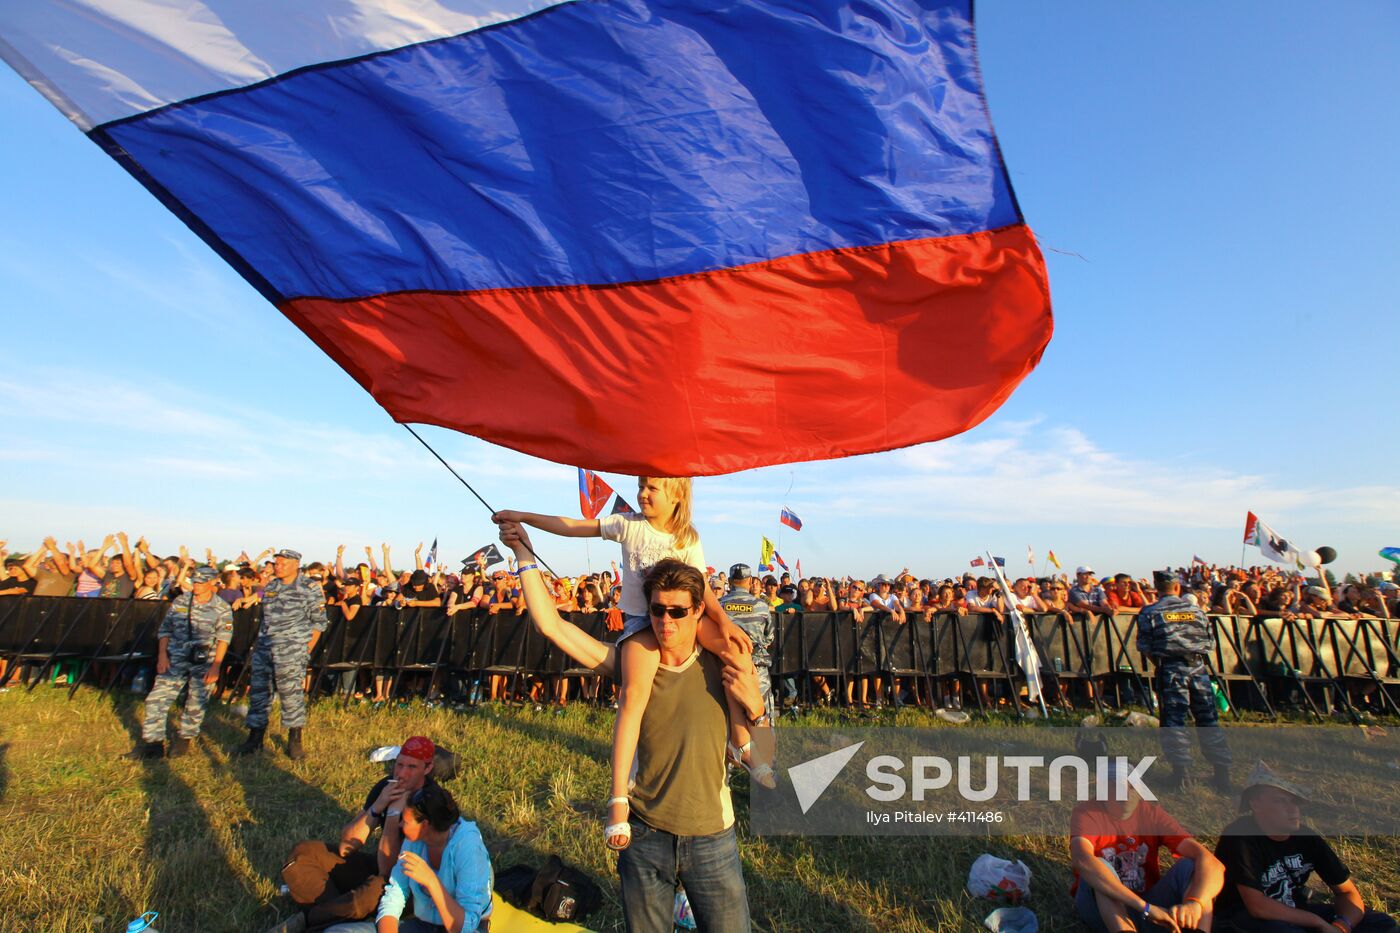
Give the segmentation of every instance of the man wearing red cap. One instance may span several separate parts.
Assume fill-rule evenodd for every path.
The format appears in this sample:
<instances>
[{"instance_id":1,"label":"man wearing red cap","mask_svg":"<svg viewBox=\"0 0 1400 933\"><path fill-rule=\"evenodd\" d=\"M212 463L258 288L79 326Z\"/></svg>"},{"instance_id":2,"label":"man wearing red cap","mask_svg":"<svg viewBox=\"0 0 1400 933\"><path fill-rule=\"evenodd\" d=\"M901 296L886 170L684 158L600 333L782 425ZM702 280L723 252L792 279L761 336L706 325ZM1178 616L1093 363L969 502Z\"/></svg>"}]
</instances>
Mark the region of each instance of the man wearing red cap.
<instances>
[{"instance_id":1,"label":"man wearing red cap","mask_svg":"<svg viewBox=\"0 0 1400 933\"><path fill-rule=\"evenodd\" d=\"M402 838L399 824L401 811L407 798L433 780L432 771L436 748L431 740L422 736L413 736L401 745L394 766L392 776L379 781L369 793L362 810L346 824L341 833L340 852L345 857L365 844L376 825L382 829L377 855L378 872L387 877L399 855Z\"/></svg>"},{"instance_id":2,"label":"man wearing red cap","mask_svg":"<svg viewBox=\"0 0 1400 933\"><path fill-rule=\"evenodd\" d=\"M427 737L413 736L400 746L391 776L380 780L368 794L363 808L343 827L338 845L333 848L318 840L301 841L293 847L289 861L283 866L282 875L292 898L302 909L308 928L321 929L332 923L335 932L372 930L374 913L386 882L399 856L401 844L400 813L410 796L428 784L435 783L431 773L437 748ZM374 852L361 849L376 826L383 827L379 844Z\"/></svg>"}]
</instances>

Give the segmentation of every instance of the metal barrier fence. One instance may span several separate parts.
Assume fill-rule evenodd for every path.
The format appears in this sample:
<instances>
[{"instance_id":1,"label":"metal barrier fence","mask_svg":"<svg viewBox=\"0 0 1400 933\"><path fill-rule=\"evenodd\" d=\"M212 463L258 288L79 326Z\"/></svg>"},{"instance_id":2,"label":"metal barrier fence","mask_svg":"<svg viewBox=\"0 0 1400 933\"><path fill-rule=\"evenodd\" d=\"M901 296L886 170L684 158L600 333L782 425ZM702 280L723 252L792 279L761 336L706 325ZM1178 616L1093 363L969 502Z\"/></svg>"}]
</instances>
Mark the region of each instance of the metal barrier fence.
<instances>
[{"instance_id":1,"label":"metal barrier fence","mask_svg":"<svg viewBox=\"0 0 1400 933\"><path fill-rule=\"evenodd\" d=\"M771 670L775 696L785 703L813 701L816 688L832 689L836 702L844 702L845 686L869 678L894 699L932 705L950 694L979 707L996 698L1021 712L1026 678L1015 662L1013 635L989 615L912 614L906 625L879 613L858 624L850 612L787 613L777 620ZM407 690L471 701L474 687L489 677L504 678L512 695L522 684L598 680L535 633L526 616L472 610L448 616L442 608L363 607L350 619L333 606L329 624L310 659L309 689L347 697L366 676L391 677L395 696ZM1400 714L1400 621L1380 619L1287 620L1267 617L1213 616L1217 646L1208 665L1236 711L1243 706L1273 716L1283 704L1319 715L1363 703L1381 712ZM152 668L165 601L19 597L0 599L0 656L8 683L17 673L30 689L59 670L67 678L70 696L85 682L111 689ZM1029 630L1040 655L1042 681L1050 701L1065 707L1097 708L1137 701L1155 707L1150 664L1136 649L1135 615L1075 617L1054 614L1029 617ZM247 680L251 648L262 618L260 606L235 612L234 635L221 670L219 692L238 692ZM603 613L571 613L572 621L601 640L611 640Z\"/></svg>"}]
</instances>

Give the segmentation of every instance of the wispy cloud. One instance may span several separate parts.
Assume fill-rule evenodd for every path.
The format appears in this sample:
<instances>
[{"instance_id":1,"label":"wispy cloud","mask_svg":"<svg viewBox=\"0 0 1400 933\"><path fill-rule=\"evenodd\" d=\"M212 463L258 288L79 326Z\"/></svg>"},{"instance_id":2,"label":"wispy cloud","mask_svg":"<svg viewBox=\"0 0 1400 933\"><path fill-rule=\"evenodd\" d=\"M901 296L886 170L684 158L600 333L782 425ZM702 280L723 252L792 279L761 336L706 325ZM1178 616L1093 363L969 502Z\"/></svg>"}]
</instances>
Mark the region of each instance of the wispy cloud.
<instances>
[{"instance_id":1,"label":"wispy cloud","mask_svg":"<svg viewBox=\"0 0 1400 933\"><path fill-rule=\"evenodd\" d=\"M908 450L836 461L775 467L697 481L696 517L712 562L752 558L759 534L778 535L777 510L789 504L809 523L801 534L785 541L784 552L860 572L915 563L962 560L970 542L1053 538L1053 546L1153 565L1193 548L1229 550L1246 510L1258 512L1282 531L1343 545L1360 560L1400 518L1400 487L1382 484L1332 488L1289 482L1285 461L1257 458L1272 468L1245 472L1183 456L1152 457L1123 452L1073 426L1043 420L993 421L966 435ZM492 536L485 512L410 436L385 419L382 429L355 429L249 400L212 397L157 381L135 384L78 371L5 363L0 402L12 415L15 442L0 452L0 475L14 499L0 504L9 535L95 534L121 527L173 544L182 541L235 549L287 540L323 555L341 541L414 540L442 533L444 547L475 548ZM436 449L496 507L577 514L570 470L448 431L421 429ZM550 541L550 553L582 565L589 552L578 542ZM627 477L608 477L626 498L632 488Z\"/></svg>"},{"instance_id":2,"label":"wispy cloud","mask_svg":"<svg viewBox=\"0 0 1400 933\"><path fill-rule=\"evenodd\" d=\"M1243 472L1172 455L1156 460L1114 452L1074 427L1027 421L990 424L964 436L885 455L805 467L788 500L820 502L824 514L851 518L913 516L950 522L995 525L1057 524L1149 528L1225 528L1240 524L1245 510L1298 519L1326 517L1333 522L1394 526L1400 519L1400 487L1382 485L1327 488L1291 484L1276 472ZM768 524L766 512L756 519L752 498L723 489L715 504L715 521ZM768 511L782 507L770 486L763 497Z\"/></svg>"}]
</instances>

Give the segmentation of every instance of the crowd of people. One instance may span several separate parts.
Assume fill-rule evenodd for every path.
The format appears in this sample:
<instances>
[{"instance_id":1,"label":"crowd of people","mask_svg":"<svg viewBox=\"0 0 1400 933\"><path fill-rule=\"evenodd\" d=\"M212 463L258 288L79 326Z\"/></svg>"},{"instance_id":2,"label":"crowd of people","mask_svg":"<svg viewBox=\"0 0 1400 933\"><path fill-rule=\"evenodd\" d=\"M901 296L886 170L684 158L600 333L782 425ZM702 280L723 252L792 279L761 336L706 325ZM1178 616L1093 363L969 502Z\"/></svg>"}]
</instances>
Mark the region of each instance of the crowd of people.
<instances>
[{"instance_id":1,"label":"crowd of people","mask_svg":"<svg viewBox=\"0 0 1400 933\"><path fill-rule=\"evenodd\" d=\"M258 605L274 573L272 551L221 558L206 550L201 561L182 545L177 555L157 556L143 536L133 543L125 533L105 536L99 548L88 549L81 541L60 547L51 536L27 552L11 553L0 540L0 597L24 595L164 599L189 591L189 572L200 565L219 570L218 595L235 610ZM351 563L342 544L333 559L303 563L303 573L323 589L326 605L442 606L449 614L476 608L520 614L525 608L513 557L489 565L465 559L459 568L425 564L422 543L413 551L413 568L394 567L390 546L363 547L364 559ZM1329 618L1393 618L1400 613L1400 589L1385 571L1346 579L1338 586L1328 574L1312 577L1271 566L1240 567L1196 564L1169 569L1182 582L1186 598L1209 612L1227 615ZM762 568L744 586L778 612L849 610L861 618L884 609L903 621L909 616L940 612L981 613L1003 618L1011 606L993 575L966 571L956 576L918 576L908 570L868 577L801 577ZM1133 613L1158 598L1153 575L1138 577L1120 572L1100 576L1087 564L1072 573L1008 576L1014 607L1028 613L1064 613L1074 616ZM560 611L619 611L623 601L623 576L614 561L607 571L546 577ZM726 574L707 566L707 585L721 598L729 589Z\"/></svg>"},{"instance_id":2,"label":"crowd of people","mask_svg":"<svg viewBox=\"0 0 1400 933\"><path fill-rule=\"evenodd\" d=\"M802 576L747 567L738 575L691 560L704 570L708 597L725 602L724 613L709 608L713 626L734 618L747 635L763 670L774 639L773 617L788 613L846 610L858 624L884 612L900 624L944 614L984 617L1001 624L1010 610L1075 619L1136 613L1159 599L1162 574L1178 582L1184 599L1211 614L1281 618L1391 618L1400 613L1400 588L1383 572L1336 581L1327 573L1312 577L1275 566L1235 567L1194 563L1139 577L1120 572L1101 576L1089 565L1072 572L1007 577L1007 590L989 570L944 577L916 575L907 569L873 578ZM215 596L234 611L261 606L276 575L273 550L222 558L206 549L200 560L182 545L175 555L156 555L146 539L119 533L106 536L97 549L70 542L61 548L52 536L25 553L9 553L0 540L0 596L67 596L173 600L193 590L192 574L214 572ZM441 608L448 616L467 611L522 615L526 604L514 555L487 548L453 568L425 557L422 543L413 550L412 567L396 565L388 543L366 548L353 563L342 544L330 560L301 562L299 571L327 608L336 607L349 618L366 606ZM894 702L960 708L975 698L985 706L1009 703L1005 688L982 684L978 699L961 683L942 683L938 696L926 696L927 687L863 674L845 679L844 690L819 675L802 685L802 694L814 701L870 709ZM638 606L629 604L627 573L612 560L608 569L595 573L543 576L559 612L603 613L608 629L623 639L642 625ZM562 706L574 694L593 701L621 701L615 686L595 679L517 679L492 673L479 688L485 700L519 699ZM348 674L347 692L379 704L401 694L390 670ZM550 530L568 533L588 521L530 514ZM798 699L798 685L789 678L780 685L789 703ZM1094 684L1072 685L1079 700L1093 701ZM629 731L634 714L622 717Z\"/></svg>"}]
</instances>

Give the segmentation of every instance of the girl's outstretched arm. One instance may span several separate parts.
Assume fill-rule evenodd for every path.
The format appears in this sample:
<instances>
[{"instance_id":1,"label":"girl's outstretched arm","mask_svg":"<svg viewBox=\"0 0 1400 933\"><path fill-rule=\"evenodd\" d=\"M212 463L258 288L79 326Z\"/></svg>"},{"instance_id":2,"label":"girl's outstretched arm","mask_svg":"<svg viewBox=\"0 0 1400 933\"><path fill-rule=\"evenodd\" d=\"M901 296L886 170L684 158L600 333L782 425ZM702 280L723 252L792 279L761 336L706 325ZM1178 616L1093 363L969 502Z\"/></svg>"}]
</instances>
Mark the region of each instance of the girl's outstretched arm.
<instances>
[{"instance_id":1,"label":"girl's outstretched arm","mask_svg":"<svg viewBox=\"0 0 1400 933\"><path fill-rule=\"evenodd\" d=\"M503 510L492 515L492 520L498 525L508 522L525 524L556 535L568 537L601 537L600 522L596 519L576 519L563 516L555 516L511 510Z\"/></svg>"}]
</instances>

